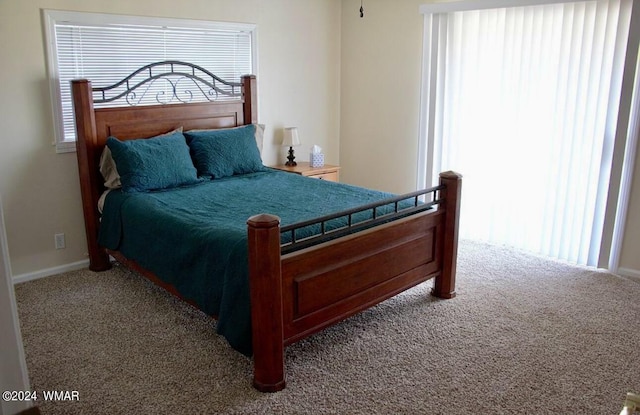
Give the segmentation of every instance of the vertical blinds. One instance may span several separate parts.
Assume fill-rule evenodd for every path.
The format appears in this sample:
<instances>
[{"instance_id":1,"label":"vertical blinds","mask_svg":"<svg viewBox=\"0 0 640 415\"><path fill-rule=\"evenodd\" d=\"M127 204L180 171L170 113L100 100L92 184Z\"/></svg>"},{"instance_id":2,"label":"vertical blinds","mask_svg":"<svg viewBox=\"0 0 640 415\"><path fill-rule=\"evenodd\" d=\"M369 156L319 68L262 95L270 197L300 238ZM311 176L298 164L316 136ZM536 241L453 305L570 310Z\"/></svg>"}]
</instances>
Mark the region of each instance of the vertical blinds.
<instances>
[{"instance_id":1,"label":"vertical blinds","mask_svg":"<svg viewBox=\"0 0 640 415\"><path fill-rule=\"evenodd\" d=\"M250 31L238 29L211 29L180 27L121 25L87 25L65 22L55 22L55 44L57 65L63 135L57 142L74 142L76 138L70 88L70 80L81 78L91 80L94 87L110 86L144 65L166 60L179 60L199 65L223 79L229 81L239 82L241 76L252 73L252 36ZM155 93L148 93L137 105L156 104ZM169 86L160 82L151 86L157 92ZM127 105L125 100L119 103L115 102L104 104L108 106ZM224 94L216 99L225 99Z\"/></svg>"},{"instance_id":2,"label":"vertical blinds","mask_svg":"<svg viewBox=\"0 0 640 415\"><path fill-rule=\"evenodd\" d=\"M425 59L427 94L423 109L425 138L433 149L432 166L440 170L456 170L465 175L464 201L462 205L461 236L514 246L580 264L597 265L611 165L611 149L615 138L631 4L629 0L598 0L441 13L425 16L425 41L429 55ZM502 189L498 195L487 186L497 182Z\"/></svg>"}]
</instances>

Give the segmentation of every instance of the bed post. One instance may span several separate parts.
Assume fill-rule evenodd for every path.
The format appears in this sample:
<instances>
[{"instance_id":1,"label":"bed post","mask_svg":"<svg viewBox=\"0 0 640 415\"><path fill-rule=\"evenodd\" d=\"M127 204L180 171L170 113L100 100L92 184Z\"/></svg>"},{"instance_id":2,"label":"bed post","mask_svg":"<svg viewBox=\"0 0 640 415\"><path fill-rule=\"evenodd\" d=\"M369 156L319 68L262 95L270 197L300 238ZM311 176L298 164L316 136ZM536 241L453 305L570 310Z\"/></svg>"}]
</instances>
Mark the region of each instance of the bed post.
<instances>
[{"instance_id":1,"label":"bed post","mask_svg":"<svg viewBox=\"0 0 640 415\"><path fill-rule=\"evenodd\" d=\"M244 125L250 124L254 124L258 122L257 105L257 84L255 75L244 75L242 78L242 91L244 102L244 106L243 110L244 116Z\"/></svg>"},{"instance_id":2,"label":"bed post","mask_svg":"<svg viewBox=\"0 0 640 415\"><path fill-rule=\"evenodd\" d=\"M90 264L89 268L94 271L103 271L109 269L111 265L106 251L98 246L98 234L99 218L97 208L97 202L99 197L98 190L102 185L99 175L97 156L95 152L97 135L91 82L87 80L73 80L71 84L77 136L76 149L85 225Z\"/></svg>"},{"instance_id":3,"label":"bed post","mask_svg":"<svg viewBox=\"0 0 640 415\"><path fill-rule=\"evenodd\" d=\"M436 277L432 294L437 297L448 299L455 297L456 264L457 260L458 236L459 217L460 213L461 185L462 177L460 174L450 171L440 173L440 184L445 186L445 190L441 190L440 198L444 200L445 217L444 222L443 239L442 272Z\"/></svg>"},{"instance_id":4,"label":"bed post","mask_svg":"<svg viewBox=\"0 0 640 415\"><path fill-rule=\"evenodd\" d=\"M275 392L285 388L284 355L283 308L282 285L280 235L280 217L264 214L249 217L248 223L249 276L252 323L252 337L254 368L254 387L263 392Z\"/></svg>"}]
</instances>

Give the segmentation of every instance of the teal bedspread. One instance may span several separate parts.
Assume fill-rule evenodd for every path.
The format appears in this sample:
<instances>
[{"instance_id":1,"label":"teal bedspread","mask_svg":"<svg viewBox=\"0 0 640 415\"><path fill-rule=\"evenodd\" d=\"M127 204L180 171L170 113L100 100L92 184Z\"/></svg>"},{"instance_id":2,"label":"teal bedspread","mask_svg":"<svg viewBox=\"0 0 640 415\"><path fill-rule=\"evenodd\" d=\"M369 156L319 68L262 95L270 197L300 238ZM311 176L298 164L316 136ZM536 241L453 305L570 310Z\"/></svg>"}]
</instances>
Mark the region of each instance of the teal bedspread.
<instances>
[{"instance_id":1,"label":"teal bedspread","mask_svg":"<svg viewBox=\"0 0 640 415\"><path fill-rule=\"evenodd\" d=\"M231 346L246 355L251 355L251 325L248 274L247 218L256 214L269 213L280 217L282 226L314 218L388 198L390 194L343 184L308 178L274 170L208 181L190 186L155 192L126 194L118 191L110 192L105 201L99 236L100 245L120 252L174 287L184 298L193 302L204 312L218 317L217 332L225 337Z\"/></svg>"}]
</instances>

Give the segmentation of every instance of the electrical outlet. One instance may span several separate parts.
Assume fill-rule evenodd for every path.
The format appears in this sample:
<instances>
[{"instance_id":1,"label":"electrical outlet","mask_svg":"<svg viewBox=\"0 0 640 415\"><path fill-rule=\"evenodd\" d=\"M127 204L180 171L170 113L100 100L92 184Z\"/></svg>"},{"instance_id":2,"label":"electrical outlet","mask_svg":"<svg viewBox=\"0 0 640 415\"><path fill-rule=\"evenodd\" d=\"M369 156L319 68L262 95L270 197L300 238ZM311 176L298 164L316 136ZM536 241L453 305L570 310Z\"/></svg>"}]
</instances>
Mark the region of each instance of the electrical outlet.
<instances>
[{"instance_id":1,"label":"electrical outlet","mask_svg":"<svg viewBox=\"0 0 640 415\"><path fill-rule=\"evenodd\" d=\"M54 235L55 241L55 248L58 249L64 249L66 245L65 244L65 234L63 233L59 233Z\"/></svg>"}]
</instances>

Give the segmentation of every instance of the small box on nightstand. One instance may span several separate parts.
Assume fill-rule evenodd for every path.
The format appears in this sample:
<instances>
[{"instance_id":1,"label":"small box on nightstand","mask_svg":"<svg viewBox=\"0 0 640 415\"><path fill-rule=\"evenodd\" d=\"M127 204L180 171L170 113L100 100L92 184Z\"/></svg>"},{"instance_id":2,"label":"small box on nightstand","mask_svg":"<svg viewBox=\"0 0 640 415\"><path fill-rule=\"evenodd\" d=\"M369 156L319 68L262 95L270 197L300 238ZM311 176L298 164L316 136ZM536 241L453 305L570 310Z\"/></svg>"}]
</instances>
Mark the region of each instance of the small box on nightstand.
<instances>
[{"instance_id":1,"label":"small box on nightstand","mask_svg":"<svg viewBox=\"0 0 640 415\"><path fill-rule=\"evenodd\" d=\"M324 165L324 154L322 153L310 153L310 166L313 168L323 167Z\"/></svg>"}]
</instances>

